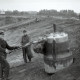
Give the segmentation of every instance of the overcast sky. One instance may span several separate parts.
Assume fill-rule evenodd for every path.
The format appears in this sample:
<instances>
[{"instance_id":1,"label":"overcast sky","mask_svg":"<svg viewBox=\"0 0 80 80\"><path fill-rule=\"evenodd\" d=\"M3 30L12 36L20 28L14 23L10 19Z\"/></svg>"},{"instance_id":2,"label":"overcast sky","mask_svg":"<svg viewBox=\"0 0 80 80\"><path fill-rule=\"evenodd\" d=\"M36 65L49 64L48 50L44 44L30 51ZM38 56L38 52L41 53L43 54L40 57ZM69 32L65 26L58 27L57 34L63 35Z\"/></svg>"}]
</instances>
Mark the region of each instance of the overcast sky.
<instances>
[{"instance_id":1,"label":"overcast sky","mask_svg":"<svg viewBox=\"0 0 80 80\"><path fill-rule=\"evenodd\" d=\"M73 10L78 13L80 13L80 0L0 0L0 9L3 10L13 10L26 11L38 11L42 9L49 9L47 10L51 9L54 9L59 11L60 10L66 9Z\"/></svg>"}]
</instances>

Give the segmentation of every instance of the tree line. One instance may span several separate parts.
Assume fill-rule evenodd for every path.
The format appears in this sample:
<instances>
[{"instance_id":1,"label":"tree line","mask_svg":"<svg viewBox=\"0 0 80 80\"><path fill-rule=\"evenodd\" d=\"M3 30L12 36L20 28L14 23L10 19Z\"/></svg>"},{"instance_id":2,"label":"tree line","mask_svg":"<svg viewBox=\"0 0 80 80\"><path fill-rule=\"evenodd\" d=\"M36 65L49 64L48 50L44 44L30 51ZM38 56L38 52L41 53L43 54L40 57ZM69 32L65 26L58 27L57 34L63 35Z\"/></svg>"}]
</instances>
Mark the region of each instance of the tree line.
<instances>
[{"instance_id":1,"label":"tree line","mask_svg":"<svg viewBox=\"0 0 80 80\"><path fill-rule=\"evenodd\" d=\"M23 15L30 14L28 12L24 11L12 10L14 11L5 11L5 14L8 15Z\"/></svg>"},{"instance_id":2,"label":"tree line","mask_svg":"<svg viewBox=\"0 0 80 80\"><path fill-rule=\"evenodd\" d=\"M75 12L73 11L75 10L62 10L58 11L53 9L51 10L44 9L42 10L38 11L40 12L34 11L20 11L16 10L10 11L9 10L5 11L5 15L23 15L32 14L43 15L54 16L58 16L71 17L80 17L80 14L79 14Z\"/></svg>"},{"instance_id":3,"label":"tree line","mask_svg":"<svg viewBox=\"0 0 80 80\"><path fill-rule=\"evenodd\" d=\"M43 9L45 10L40 10L38 13L38 15L48 15L55 16L59 16L72 17L78 17L79 14L75 12L72 10L59 10L61 11L53 10L49 10Z\"/></svg>"}]
</instances>

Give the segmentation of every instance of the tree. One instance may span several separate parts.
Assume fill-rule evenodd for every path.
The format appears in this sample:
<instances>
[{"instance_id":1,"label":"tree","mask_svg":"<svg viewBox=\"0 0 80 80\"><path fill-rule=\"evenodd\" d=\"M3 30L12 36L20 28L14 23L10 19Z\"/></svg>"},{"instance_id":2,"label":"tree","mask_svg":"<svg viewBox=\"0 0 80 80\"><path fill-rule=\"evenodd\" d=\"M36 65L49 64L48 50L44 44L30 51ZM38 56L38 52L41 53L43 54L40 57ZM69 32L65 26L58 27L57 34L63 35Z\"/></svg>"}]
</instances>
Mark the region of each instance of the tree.
<instances>
[{"instance_id":1,"label":"tree","mask_svg":"<svg viewBox=\"0 0 80 80\"><path fill-rule=\"evenodd\" d=\"M19 11L18 10L14 10L13 13L13 15L15 15L19 14Z\"/></svg>"},{"instance_id":2,"label":"tree","mask_svg":"<svg viewBox=\"0 0 80 80\"><path fill-rule=\"evenodd\" d=\"M5 11L6 16L7 15L11 15L12 13L12 11Z\"/></svg>"}]
</instances>

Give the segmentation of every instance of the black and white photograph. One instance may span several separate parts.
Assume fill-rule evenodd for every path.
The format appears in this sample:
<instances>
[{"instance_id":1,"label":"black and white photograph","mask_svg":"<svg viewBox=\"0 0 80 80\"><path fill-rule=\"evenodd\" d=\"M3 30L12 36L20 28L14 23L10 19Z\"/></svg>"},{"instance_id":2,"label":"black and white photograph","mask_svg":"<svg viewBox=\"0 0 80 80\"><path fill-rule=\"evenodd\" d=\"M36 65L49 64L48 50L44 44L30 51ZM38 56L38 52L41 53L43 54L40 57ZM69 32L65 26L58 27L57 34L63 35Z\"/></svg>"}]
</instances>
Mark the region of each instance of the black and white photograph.
<instances>
[{"instance_id":1,"label":"black and white photograph","mask_svg":"<svg viewBox=\"0 0 80 80\"><path fill-rule=\"evenodd\" d=\"M0 80L80 80L80 0L0 0Z\"/></svg>"}]
</instances>

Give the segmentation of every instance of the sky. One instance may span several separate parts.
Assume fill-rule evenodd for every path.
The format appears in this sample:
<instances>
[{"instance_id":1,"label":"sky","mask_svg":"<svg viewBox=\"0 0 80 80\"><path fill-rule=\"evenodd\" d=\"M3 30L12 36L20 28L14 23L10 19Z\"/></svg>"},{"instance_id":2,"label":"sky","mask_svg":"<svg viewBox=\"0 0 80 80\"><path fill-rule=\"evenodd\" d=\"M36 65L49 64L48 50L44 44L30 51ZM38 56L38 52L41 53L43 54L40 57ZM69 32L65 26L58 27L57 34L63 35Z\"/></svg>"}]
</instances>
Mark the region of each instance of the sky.
<instances>
[{"instance_id":1,"label":"sky","mask_svg":"<svg viewBox=\"0 0 80 80\"><path fill-rule=\"evenodd\" d=\"M49 9L47 10L53 9L58 10L56 11L65 10L69 10L67 9L72 10L73 10L78 13L80 13L80 0L0 0L0 10L9 10L13 11L11 10L25 11L39 11L43 9Z\"/></svg>"}]
</instances>

